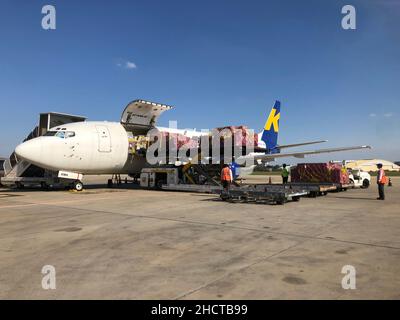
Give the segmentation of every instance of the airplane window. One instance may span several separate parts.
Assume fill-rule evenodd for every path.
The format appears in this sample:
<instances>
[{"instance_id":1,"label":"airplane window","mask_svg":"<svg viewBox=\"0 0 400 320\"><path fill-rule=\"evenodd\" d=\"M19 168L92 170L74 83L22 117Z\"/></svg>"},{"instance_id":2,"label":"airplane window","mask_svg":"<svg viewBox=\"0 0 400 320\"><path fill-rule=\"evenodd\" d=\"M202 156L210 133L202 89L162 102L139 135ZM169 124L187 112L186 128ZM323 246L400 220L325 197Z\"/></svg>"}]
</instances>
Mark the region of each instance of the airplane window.
<instances>
[{"instance_id":1,"label":"airplane window","mask_svg":"<svg viewBox=\"0 0 400 320\"><path fill-rule=\"evenodd\" d=\"M55 136L57 132L55 131L49 131L45 134L43 135L45 136Z\"/></svg>"},{"instance_id":2,"label":"airplane window","mask_svg":"<svg viewBox=\"0 0 400 320\"><path fill-rule=\"evenodd\" d=\"M61 138L65 138L65 132L63 131L59 131L54 135L57 137Z\"/></svg>"},{"instance_id":3,"label":"airplane window","mask_svg":"<svg viewBox=\"0 0 400 320\"><path fill-rule=\"evenodd\" d=\"M75 132L69 131L67 132L66 133L65 137L68 138L74 137L75 136Z\"/></svg>"}]
</instances>

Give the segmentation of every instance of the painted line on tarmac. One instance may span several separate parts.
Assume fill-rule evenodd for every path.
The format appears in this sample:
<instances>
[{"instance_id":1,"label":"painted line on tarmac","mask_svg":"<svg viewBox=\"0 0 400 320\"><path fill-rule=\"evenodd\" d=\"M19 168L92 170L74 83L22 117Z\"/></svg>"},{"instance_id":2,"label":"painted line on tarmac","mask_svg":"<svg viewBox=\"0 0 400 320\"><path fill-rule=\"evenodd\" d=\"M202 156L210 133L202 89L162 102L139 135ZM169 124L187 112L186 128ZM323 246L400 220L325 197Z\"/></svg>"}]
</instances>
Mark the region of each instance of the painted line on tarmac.
<instances>
[{"instance_id":1,"label":"painted line on tarmac","mask_svg":"<svg viewBox=\"0 0 400 320\"><path fill-rule=\"evenodd\" d=\"M76 199L72 200L54 201L45 202L33 203L20 204L12 205L0 206L0 210L4 208L14 208L31 206L46 205L53 205L67 203L73 203L89 201L100 200L115 199L115 195L111 196L113 197L107 197L97 198L99 197L94 198Z\"/></svg>"}]
</instances>

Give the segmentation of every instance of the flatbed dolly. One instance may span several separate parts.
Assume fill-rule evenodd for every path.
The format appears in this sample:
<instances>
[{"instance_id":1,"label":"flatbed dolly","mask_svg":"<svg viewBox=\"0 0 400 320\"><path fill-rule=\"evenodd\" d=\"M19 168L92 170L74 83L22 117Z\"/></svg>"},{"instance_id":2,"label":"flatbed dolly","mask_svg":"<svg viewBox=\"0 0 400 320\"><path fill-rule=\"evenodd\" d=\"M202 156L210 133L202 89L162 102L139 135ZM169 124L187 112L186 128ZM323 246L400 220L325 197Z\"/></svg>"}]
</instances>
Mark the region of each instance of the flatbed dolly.
<instances>
[{"instance_id":1,"label":"flatbed dolly","mask_svg":"<svg viewBox=\"0 0 400 320\"><path fill-rule=\"evenodd\" d=\"M349 184L333 183L306 183L296 182L292 182L287 185L289 185L293 187L296 187L305 188L311 191L310 195L314 196L321 195L325 195L329 192L335 192L346 191L350 188L354 188L354 184L350 183Z\"/></svg>"},{"instance_id":2,"label":"flatbed dolly","mask_svg":"<svg viewBox=\"0 0 400 320\"><path fill-rule=\"evenodd\" d=\"M254 187L256 190L269 191L278 191L282 190L297 191L308 191L307 196L312 197L320 196L325 195L329 192L335 191L337 190L337 186L333 184L306 183L288 183L286 184L255 184Z\"/></svg>"},{"instance_id":3,"label":"flatbed dolly","mask_svg":"<svg viewBox=\"0 0 400 320\"><path fill-rule=\"evenodd\" d=\"M217 185L207 185L187 184L163 184L161 187L162 190L171 191L193 192L196 193L212 193L221 192L222 190L222 186Z\"/></svg>"},{"instance_id":4,"label":"flatbed dolly","mask_svg":"<svg viewBox=\"0 0 400 320\"><path fill-rule=\"evenodd\" d=\"M328 192L337 191L337 186L333 184L301 183L289 183L287 184L246 184L232 185L230 189L232 197L232 199L236 197L236 201L240 198L246 198L243 192L247 192L249 196L253 196L261 201L262 198L266 198L263 200L273 199L271 200L278 199L287 198L287 200L298 200L301 196L316 197L322 195L326 195ZM221 186L209 185L181 184L163 184L160 189L171 191L197 192L202 193L224 194L224 190Z\"/></svg>"},{"instance_id":5,"label":"flatbed dolly","mask_svg":"<svg viewBox=\"0 0 400 320\"><path fill-rule=\"evenodd\" d=\"M279 187L270 188L266 186L254 185L244 185L239 187L233 187L228 191L223 190L215 193L219 193L222 200L235 203L247 203L252 202L256 203L273 204L279 204L281 205L289 201L299 201L301 197L306 196L309 192L306 190L292 190L288 188L277 188Z\"/></svg>"}]
</instances>

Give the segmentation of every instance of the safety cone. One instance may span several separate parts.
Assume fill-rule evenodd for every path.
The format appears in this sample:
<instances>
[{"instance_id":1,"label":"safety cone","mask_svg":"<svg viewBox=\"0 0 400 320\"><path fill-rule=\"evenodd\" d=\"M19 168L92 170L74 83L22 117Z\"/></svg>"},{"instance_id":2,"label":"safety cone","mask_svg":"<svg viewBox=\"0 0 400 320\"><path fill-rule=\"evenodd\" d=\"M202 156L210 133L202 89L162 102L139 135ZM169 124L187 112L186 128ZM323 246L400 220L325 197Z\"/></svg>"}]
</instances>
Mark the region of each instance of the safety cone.
<instances>
[{"instance_id":1,"label":"safety cone","mask_svg":"<svg viewBox=\"0 0 400 320\"><path fill-rule=\"evenodd\" d=\"M272 180L270 176L269 179L269 184L272 184Z\"/></svg>"}]
</instances>

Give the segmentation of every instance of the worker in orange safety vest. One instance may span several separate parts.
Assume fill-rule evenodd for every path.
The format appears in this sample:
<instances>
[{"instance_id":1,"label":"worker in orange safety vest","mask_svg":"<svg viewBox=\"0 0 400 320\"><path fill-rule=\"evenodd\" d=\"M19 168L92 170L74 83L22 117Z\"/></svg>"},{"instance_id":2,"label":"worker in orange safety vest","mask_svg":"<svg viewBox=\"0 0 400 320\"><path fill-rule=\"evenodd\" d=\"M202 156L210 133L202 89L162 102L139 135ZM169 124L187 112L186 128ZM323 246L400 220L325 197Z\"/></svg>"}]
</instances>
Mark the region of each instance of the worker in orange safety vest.
<instances>
[{"instance_id":1,"label":"worker in orange safety vest","mask_svg":"<svg viewBox=\"0 0 400 320\"><path fill-rule=\"evenodd\" d=\"M230 186L233 180L232 172L228 165L226 164L224 164L223 168L221 171L221 180L224 190L229 191Z\"/></svg>"},{"instance_id":2,"label":"worker in orange safety vest","mask_svg":"<svg viewBox=\"0 0 400 320\"><path fill-rule=\"evenodd\" d=\"M377 180L379 196L377 199L378 200L385 200L384 187L387 182L387 178L383 169L383 167L381 163L378 163L377 165L378 169Z\"/></svg>"}]
</instances>

